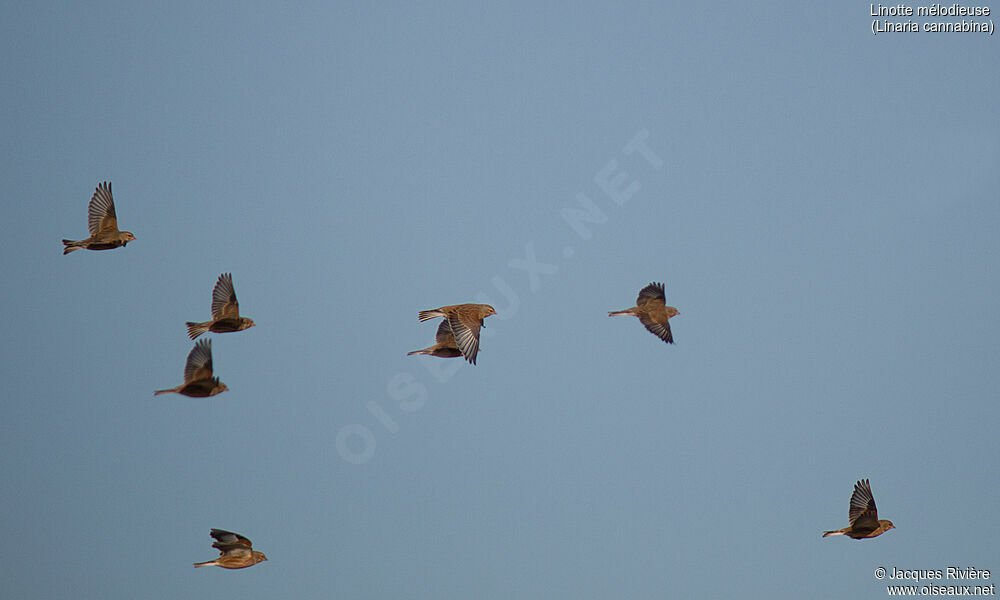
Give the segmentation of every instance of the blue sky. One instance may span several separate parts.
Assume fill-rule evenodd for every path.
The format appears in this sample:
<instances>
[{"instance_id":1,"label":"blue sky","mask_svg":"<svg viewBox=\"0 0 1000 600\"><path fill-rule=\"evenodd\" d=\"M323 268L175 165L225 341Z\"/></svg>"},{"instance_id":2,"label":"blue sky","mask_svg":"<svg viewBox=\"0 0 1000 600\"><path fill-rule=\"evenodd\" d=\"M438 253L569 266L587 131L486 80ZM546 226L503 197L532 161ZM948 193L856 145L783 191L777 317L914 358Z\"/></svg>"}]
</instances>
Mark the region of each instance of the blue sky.
<instances>
[{"instance_id":1,"label":"blue sky","mask_svg":"<svg viewBox=\"0 0 1000 600\"><path fill-rule=\"evenodd\" d=\"M9 220L3 262L4 419L0 425L0 589L5 597L160 598L192 597L423 598L884 597L874 568L927 569L971 566L999 571L997 401L1000 118L997 41L986 34L871 34L870 5L628 4L253 4L7 4L0 9L4 176ZM212 338L216 373L231 390L208 400L151 394L180 382L189 342L183 322L208 319L212 286L221 272L232 272L242 310L258 327ZM501 312L488 320L477 365L405 354L431 344L437 323L417 323L418 310L486 298ZM126 249L61 255L60 238L85 238L87 201L100 181L112 181L120 226L138 237ZM875 540L819 539L822 530L844 527L853 483L869 477L881 515L898 528ZM608 319L650 281L665 282L676 345L663 344L630 318ZM191 562L213 559L210 527L243 532L271 559L248 570L192 569ZM582 235L564 216L584 206L593 211ZM629 194L616 203L601 181Z\"/></svg>"}]
</instances>

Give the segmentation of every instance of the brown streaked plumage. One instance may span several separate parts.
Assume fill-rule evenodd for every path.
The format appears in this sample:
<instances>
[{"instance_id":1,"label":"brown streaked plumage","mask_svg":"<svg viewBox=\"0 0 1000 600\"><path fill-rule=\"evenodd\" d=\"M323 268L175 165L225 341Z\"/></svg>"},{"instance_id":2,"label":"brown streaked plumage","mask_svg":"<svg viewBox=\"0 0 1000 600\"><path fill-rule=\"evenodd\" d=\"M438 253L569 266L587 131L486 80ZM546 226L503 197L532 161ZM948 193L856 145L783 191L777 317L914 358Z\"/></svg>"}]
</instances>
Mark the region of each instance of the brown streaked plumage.
<instances>
[{"instance_id":1,"label":"brown streaked plumage","mask_svg":"<svg viewBox=\"0 0 1000 600\"><path fill-rule=\"evenodd\" d=\"M669 319L680 314L676 307L666 306L664 288L662 283L653 282L640 290L635 306L626 310L609 312L609 316L629 315L638 317L647 330L654 334L667 343L673 343L672 333L670 328Z\"/></svg>"},{"instance_id":2,"label":"brown streaked plumage","mask_svg":"<svg viewBox=\"0 0 1000 600\"><path fill-rule=\"evenodd\" d=\"M218 333L241 331L256 325L252 319L239 316L239 306L232 282L231 273L223 273L219 277L213 290L211 311L213 320L205 322L186 322L189 338L194 339L207 331Z\"/></svg>"},{"instance_id":3,"label":"brown streaked plumage","mask_svg":"<svg viewBox=\"0 0 1000 600\"><path fill-rule=\"evenodd\" d=\"M128 242L137 239L131 232L118 230L117 221L110 182L103 182L97 186L88 206L88 225L90 237L78 241L63 239L64 248L63 255L68 254L78 249L103 250L126 246Z\"/></svg>"},{"instance_id":4,"label":"brown streaked plumage","mask_svg":"<svg viewBox=\"0 0 1000 600\"><path fill-rule=\"evenodd\" d=\"M443 317L449 324L456 345L468 362L475 365L479 347L480 328L485 326L484 319L489 316L497 314L495 310L490 304L470 304L450 305L436 309L420 311L417 316L420 322L433 318Z\"/></svg>"},{"instance_id":5,"label":"brown streaked plumage","mask_svg":"<svg viewBox=\"0 0 1000 600\"><path fill-rule=\"evenodd\" d=\"M268 559L262 552L252 550L252 541L239 534L219 529L212 528L210 534L216 541L211 545L220 551L220 557L214 560L198 563L194 563L194 567L217 566L228 569L239 569L246 568Z\"/></svg>"},{"instance_id":6,"label":"brown streaked plumage","mask_svg":"<svg viewBox=\"0 0 1000 600\"><path fill-rule=\"evenodd\" d=\"M219 381L219 377L213 377L213 365L211 347L211 340L207 339L196 343L187 358L184 373L184 383L173 388L156 391L154 395L169 393L177 393L191 397L209 397L227 391L228 387Z\"/></svg>"},{"instance_id":7,"label":"brown streaked plumage","mask_svg":"<svg viewBox=\"0 0 1000 600\"><path fill-rule=\"evenodd\" d=\"M856 540L876 537L895 527L891 521L878 519L877 510L868 479L862 479L855 484L850 503L849 514L850 525L839 530L825 531L822 537L837 535L846 535Z\"/></svg>"},{"instance_id":8,"label":"brown streaked plumage","mask_svg":"<svg viewBox=\"0 0 1000 600\"><path fill-rule=\"evenodd\" d=\"M437 331L435 344L427 348L409 352L408 355L420 354L446 358L460 357L463 354L457 345L448 320L442 320Z\"/></svg>"}]
</instances>

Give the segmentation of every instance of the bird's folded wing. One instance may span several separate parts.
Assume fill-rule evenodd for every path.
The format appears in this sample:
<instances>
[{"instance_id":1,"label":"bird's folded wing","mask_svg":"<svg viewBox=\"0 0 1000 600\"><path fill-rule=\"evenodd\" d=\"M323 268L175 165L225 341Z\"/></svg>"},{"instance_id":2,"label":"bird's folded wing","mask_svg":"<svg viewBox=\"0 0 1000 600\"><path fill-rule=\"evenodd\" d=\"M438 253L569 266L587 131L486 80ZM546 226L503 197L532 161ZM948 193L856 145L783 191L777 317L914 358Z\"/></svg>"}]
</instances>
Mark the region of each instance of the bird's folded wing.
<instances>
[{"instance_id":1,"label":"bird's folded wing","mask_svg":"<svg viewBox=\"0 0 1000 600\"><path fill-rule=\"evenodd\" d=\"M212 546L220 550L223 554L241 556L247 556L251 555L252 543L249 539L239 534L219 529L212 528L211 532L211 536L217 540Z\"/></svg>"}]
</instances>

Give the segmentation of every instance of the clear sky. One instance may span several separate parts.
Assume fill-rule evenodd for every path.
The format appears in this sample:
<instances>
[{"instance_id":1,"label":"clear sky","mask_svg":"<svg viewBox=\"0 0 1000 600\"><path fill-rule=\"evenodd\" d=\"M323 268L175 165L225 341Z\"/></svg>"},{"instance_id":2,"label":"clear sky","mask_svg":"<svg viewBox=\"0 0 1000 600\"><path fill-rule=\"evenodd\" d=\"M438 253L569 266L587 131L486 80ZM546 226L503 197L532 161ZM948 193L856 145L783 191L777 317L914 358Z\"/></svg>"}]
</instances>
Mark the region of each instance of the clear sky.
<instances>
[{"instance_id":1,"label":"clear sky","mask_svg":"<svg viewBox=\"0 0 1000 600\"><path fill-rule=\"evenodd\" d=\"M998 350L1000 275L1000 45L983 33L872 33L869 3L710 3L380 3L17 3L0 6L2 162L8 220L2 268L3 416L0 427L0 596L7 598L511 598L886 597L874 569L987 568L1000 575ZM212 335L216 373L231 391L206 400L151 393L180 383L190 342L183 322L208 319L212 287L221 272L232 272L242 311L258 324L246 332ZM485 299L501 312L487 320L477 366L405 353L431 344L437 324L416 321L420 309ZM138 237L126 249L61 255L60 238L85 238L87 204L98 182L112 181L120 226ZM821 531L845 526L853 483L868 476L881 514L898 528L874 540L820 539ZM676 345L666 346L630 317L607 318L607 311L628 308L649 281L665 282ZM240 531L271 559L248 570L193 569L191 563L214 558L210 527Z\"/></svg>"}]
</instances>

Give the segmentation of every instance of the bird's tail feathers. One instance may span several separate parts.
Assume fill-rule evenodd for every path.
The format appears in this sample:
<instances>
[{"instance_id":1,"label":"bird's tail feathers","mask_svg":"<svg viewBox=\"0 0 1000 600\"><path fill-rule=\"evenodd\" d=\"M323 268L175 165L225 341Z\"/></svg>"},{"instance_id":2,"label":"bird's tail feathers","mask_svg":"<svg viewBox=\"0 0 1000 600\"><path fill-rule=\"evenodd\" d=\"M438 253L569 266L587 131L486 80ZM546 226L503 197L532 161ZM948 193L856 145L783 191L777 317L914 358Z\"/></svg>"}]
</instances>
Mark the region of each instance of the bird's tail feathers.
<instances>
[{"instance_id":1,"label":"bird's tail feathers","mask_svg":"<svg viewBox=\"0 0 1000 600\"><path fill-rule=\"evenodd\" d=\"M62 242L65 246L63 253L65 255L82 248L82 245L77 241L63 239Z\"/></svg>"},{"instance_id":2,"label":"bird's tail feathers","mask_svg":"<svg viewBox=\"0 0 1000 600\"><path fill-rule=\"evenodd\" d=\"M194 563L194 567L196 568L201 567L212 566L216 565L214 560L210 561L198 563Z\"/></svg>"},{"instance_id":3,"label":"bird's tail feathers","mask_svg":"<svg viewBox=\"0 0 1000 600\"><path fill-rule=\"evenodd\" d=\"M408 357L409 355L420 354L430 354L430 352L426 349L420 349L422 350L418 350L412 351L407 353Z\"/></svg>"},{"instance_id":4,"label":"bird's tail feathers","mask_svg":"<svg viewBox=\"0 0 1000 600\"><path fill-rule=\"evenodd\" d=\"M822 537L826 538L825 537L837 535L844 535L844 532L841 530L834 530L832 531L827 531L823 533Z\"/></svg>"},{"instance_id":5,"label":"bird's tail feathers","mask_svg":"<svg viewBox=\"0 0 1000 600\"><path fill-rule=\"evenodd\" d=\"M418 320L422 322L433 318L446 316L441 311L437 310L424 310L418 312Z\"/></svg>"},{"instance_id":6,"label":"bird's tail feathers","mask_svg":"<svg viewBox=\"0 0 1000 600\"><path fill-rule=\"evenodd\" d=\"M209 330L212 322L186 322L187 330L189 337L193 340Z\"/></svg>"},{"instance_id":7,"label":"bird's tail feathers","mask_svg":"<svg viewBox=\"0 0 1000 600\"><path fill-rule=\"evenodd\" d=\"M609 313L609 317L611 316L615 316L632 315L633 313L629 310L623 310L621 311L610 311Z\"/></svg>"},{"instance_id":8,"label":"bird's tail feathers","mask_svg":"<svg viewBox=\"0 0 1000 600\"><path fill-rule=\"evenodd\" d=\"M174 388L170 388L172 389L167 389L154 391L154 396L157 395L161 395L163 394L175 392L177 390Z\"/></svg>"}]
</instances>

